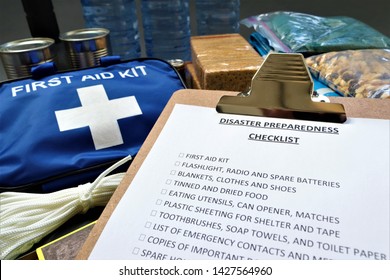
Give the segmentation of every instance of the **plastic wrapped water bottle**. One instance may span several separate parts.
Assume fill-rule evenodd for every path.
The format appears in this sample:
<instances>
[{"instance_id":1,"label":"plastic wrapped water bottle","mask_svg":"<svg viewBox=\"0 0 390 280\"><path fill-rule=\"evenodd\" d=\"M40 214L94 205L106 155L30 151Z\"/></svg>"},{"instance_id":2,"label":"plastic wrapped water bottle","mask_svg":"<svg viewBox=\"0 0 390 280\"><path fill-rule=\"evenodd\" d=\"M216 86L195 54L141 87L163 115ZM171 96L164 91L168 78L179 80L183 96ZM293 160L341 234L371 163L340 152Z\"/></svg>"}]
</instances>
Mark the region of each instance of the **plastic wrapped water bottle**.
<instances>
[{"instance_id":1,"label":"plastic wrapped water bottle","mask_svg":"<svg viewBox=\"0 0 390 280\"><path fill-rule=\"evenodd\" d=\"M200 35L221 34L230 33L239 33L240 7L240 0L227 0L223 1L213 0L196 0L196 12L197 34Z\"/></svg>"},{"instance_id":2,"label":"plastic wrapped water bottle","mask_svg":"<svg viewBox=\"0 0 390 280\"><path fill-rule=\"evenodd\" d=\"M87 28L101 27L108 29L110 33L109 37L111 46L112 54L121 56L122 59L128 59L140 57L141 53L140 47L137 14L135 0L81 0L81 1L85 23Z\"/></svg>"},{"instance_id":3,"label":"plastic wrapped water bottle","mask_svg":"<svg viewBox=\"0 0 390 280\"><path fill-rule=\"evenodd\" d=\"M141 5L146 54L149 57L154 57L167 60L176 59L180 59L187 61L191 59L190 44L190 35L189 0L142 0Z\"/></svg>"}]
</instances>

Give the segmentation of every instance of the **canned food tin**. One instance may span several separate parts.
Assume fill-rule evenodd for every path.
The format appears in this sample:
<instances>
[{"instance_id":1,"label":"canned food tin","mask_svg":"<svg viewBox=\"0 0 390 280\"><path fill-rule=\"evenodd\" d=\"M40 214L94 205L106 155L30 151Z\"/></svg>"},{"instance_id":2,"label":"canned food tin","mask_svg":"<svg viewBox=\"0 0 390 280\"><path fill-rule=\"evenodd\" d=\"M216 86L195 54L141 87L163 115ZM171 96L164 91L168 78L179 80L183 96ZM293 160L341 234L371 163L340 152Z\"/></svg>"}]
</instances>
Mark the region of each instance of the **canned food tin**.
<instances>
[{"instance_id":1,"label":"canned food tin","mask_svg":"<svg viewBox=\"0 0 390 280\"><path fill-rule=\"evenodd\" d=\"M167 61L174 67L183 79L184 79L185 73L185 64L183 60L181 59L171 59Z\"/></svg>"},{"instance_id":2,"label":"canned food tin","mask_svg":"<svg viewBox=\"0 0 390 280\"><path fill-rule=\"evenodd\" d=\"M50 38L36 37L38 38L29 38L8 42L0 46L0 54L6 74L9 79L14 79L31 76L31 68L40 64L53 61L53 54L54 40Z\"/></svg>"},{"instance_id":3,"label":"canned food tin","mask_svg":"<svg viewBox=\"0 0 390 280\"><path fill-rule=\"evenodd\" d=\"M109 30L104 28L87 28L85 29L81 29L70 31L60 35L60 39L64 42L70 62L72 68L76 69L89 67L99 65L100 63L100 58L108 55L109 49Z\"/></svg>"}]
</instances>

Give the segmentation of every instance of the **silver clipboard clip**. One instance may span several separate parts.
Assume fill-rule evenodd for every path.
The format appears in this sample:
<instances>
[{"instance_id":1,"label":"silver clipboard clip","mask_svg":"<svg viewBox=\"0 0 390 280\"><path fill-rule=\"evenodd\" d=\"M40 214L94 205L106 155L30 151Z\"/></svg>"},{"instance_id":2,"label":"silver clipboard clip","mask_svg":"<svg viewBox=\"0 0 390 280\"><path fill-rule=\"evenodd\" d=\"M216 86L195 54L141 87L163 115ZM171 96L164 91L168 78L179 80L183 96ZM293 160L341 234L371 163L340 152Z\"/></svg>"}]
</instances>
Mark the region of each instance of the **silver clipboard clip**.
<instances>
[{"instance_id":1,"label":"silver clipboard clip","mask_svg":"<svg viewBox=\"0 0 390 280\"><path fill-rule=\"evenodd\" d=\"M251 87L248 93L237 96L222 96L216 108L219 113L223 113L247 115L294 119L341 123L345 122L347 118L343 104L316 102L312 101L311 96L313 89L313 82L309 71L306 65L304 58L301 54L270 53L252 78Z\"/></svg>"}]
</instances>

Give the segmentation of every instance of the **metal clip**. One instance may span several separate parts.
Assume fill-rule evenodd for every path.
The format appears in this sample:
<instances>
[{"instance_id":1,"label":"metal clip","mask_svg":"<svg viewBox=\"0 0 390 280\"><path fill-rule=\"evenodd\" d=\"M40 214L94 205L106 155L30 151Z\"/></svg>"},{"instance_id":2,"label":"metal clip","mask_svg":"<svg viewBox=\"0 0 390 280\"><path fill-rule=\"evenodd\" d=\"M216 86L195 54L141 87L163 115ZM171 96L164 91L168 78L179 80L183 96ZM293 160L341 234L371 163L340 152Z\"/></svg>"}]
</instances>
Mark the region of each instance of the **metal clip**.
<instances>
[{"instance_id":1,"label":"metal clip","mask_svg":"<svg viewBox=\"0 0 390 280\"><path fill-rule=\"evenodd\" d=\"M312 101L311 97L313 90L313 82L309 71L301 54L270 53L266 58L252 79L251 86L248 94L237 96L222 96L216 108L219 113L224 113L259 116L282 118L307 120L342 123L346 121L346 116L343 104L316 102Z\"/></svg>"}]
</instances>

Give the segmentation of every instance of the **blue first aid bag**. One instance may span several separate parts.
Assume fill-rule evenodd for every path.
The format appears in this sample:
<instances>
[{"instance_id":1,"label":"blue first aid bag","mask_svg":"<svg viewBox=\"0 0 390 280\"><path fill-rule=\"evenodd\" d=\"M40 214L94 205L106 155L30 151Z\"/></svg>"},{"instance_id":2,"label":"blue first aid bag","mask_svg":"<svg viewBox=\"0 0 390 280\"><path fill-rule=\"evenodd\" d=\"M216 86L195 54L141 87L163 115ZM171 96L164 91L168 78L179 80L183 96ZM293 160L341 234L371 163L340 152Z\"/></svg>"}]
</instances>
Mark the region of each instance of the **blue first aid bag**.
<instances>
[{"instance_id":1,"label":"blue first aid bag","mask_svg":"<svg viewBox=\"0 0 390 280\"><path fill-rule=\"evenodd\" d=\"M123 62L107 57L102 66L66 72L50 74L52 67L40 66L34 70L31 78L3 82L0 87L0 191L36 191L50 192L92 181L106 168L115 162L129 155L135 156L172 94L176 91L185 88L183 81L175 69L166 61L155 59L140 59Z\"/></svg>"}]
</instances>

